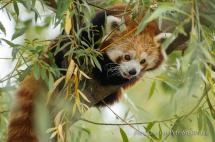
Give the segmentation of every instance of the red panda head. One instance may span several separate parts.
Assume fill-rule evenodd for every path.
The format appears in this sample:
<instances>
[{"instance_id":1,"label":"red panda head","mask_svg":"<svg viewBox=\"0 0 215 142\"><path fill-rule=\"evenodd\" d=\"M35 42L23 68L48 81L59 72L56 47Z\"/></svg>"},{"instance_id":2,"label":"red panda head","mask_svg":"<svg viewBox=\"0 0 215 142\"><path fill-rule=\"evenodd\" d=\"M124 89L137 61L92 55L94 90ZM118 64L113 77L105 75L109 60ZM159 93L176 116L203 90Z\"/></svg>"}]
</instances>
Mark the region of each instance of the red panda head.
<instances>
[{"instance_id":1,"label":"red panda head","mask_svg":"<svg viewBox=\"0 0 215 142\"><path fill-rule=\"evenodd\" d=\"M124 24L122 24L122 17L110 15L106 17L106 24L105 28L106 32L103 43L101 47L107 55L117 66L112 69L123 77L127 79L137 78L142 75L145 71L152 70L156 68L162 63L163 57L159 40L161 37L161 35L156 36L159 32L157 25L154 21L149 23L142 32L136 35L135 33L141 18L137 16L137 19L133 19L129 16L124 16ZM124 31L119 30L121 25L123 25Z\"/></svg>"}]
</instances>

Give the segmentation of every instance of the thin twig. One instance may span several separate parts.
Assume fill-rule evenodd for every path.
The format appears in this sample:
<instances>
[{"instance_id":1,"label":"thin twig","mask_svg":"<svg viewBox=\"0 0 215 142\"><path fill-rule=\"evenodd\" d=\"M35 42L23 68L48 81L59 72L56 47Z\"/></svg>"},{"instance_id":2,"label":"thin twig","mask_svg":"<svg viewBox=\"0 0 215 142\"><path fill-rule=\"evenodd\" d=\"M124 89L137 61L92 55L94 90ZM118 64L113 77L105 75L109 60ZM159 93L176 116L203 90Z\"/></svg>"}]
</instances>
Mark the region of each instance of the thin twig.
<instances>
[{"instance_id":1,"label":"thin twig","mask_svg":"<svg viewBox=\"0 0 215 142\"><path fill-rule=\"evenodd\" d=\"M159 123L171 121L177 119L184 119L193 114L198 113L196 112L195 111L201 103L203 99L207 94L207 93L209 90L209 88L207 88L204 93L200 98L196 105L187 113L183 115L175 117L162 120L158 120L145 122L140 122L126 123L128 122L124 123L106 123L96 122L90 120L84 119L86 118L82 118L79 120L83 121L97 125L106 125L110 126L125 125L139 125L153 123ZM115 114L116 114L116 116L120 118L108 105L106 106ZM210 109L208 108L210 107L206 108L204 109ZM124 122L126 120L122 121Z\"/></svg>"},{"instance_id":2,"label":"thin twig","mask_svg":"<svg viewBox=\"0 0 215 142\"><path fill-rule=\"evenodd\" d=\"M115 112L109 107L111 106L108 106L102 99L102 103L104 103L107 108L117 117L126 124L141 134L145 136L150 139L152 139L150 137L143 132L142 132L135 127L131 124L130 124L125 120L121 117Z\"/></svg>"},{"instance_id":3,"label":"thin twig","mask_svg":"<svg viewBox=\"0 0 215 142\"><path fill-rule=\"evenodd\" d=\"M175 118L171 118L163 120L150 121L146 122L139 122L125 123L106 123L96 122L86 119L82 118L79 120L83 121L97 125L102 125L115 126L120 125L118 126L127 125L125 126L130 125L140 125L152 123L158 123L171 121L179 118L177 117L173 117Z\"/></svg>"},{"instance_id":4,"label":"thin twig","mask_svg":"<svg viewBox=\"0 0 215 142\"><path fill-rule=\"evenodd\" d=\"M2 110L4 111L0 111L0 114L9 112L9 110Z\"/></svg>"}]
</instances>

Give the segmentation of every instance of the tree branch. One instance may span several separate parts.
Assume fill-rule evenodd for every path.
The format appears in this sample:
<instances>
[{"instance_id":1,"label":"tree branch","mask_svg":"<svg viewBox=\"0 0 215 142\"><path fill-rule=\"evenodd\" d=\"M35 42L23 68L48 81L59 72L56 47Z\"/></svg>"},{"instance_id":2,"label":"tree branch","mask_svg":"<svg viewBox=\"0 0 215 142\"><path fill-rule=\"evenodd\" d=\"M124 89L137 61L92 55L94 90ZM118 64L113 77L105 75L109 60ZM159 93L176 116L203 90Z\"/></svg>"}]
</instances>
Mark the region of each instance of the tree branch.
<instances>
[{"instance_id":1,"label":"tree branch","mask_svg":"<svg viewBox=\"0 0 215 142\"><path fill-rule=\"evenodd\" d=\"M198 107L201 103L205 96L207 96L207 94L210 89L211 88L205 88L205 90L203 94L198 101L194 107L188 112L180 116L177 116L175 117L162 120L158 120L145 122L140 122L126 123L128 122L124 123L105 123L92 121L84 118L80 118L79 120L89 123L97 125L102 125L115 126L119 125L117 126L130 125L140 125L152 123L159 123L166 122L178 119L184 119L193 114L197 113L199 111L196 111ZM210 109L210 107L206 107L208 108L205 108L205 110ZM118 117L119 117L115 112L114 114ZM200 108L203 107L202 105ZM112 110L111 110L112 112L114 111Z\"/></svg>"},{"instance_id":2,"label":"tree branch","mask_svg":"<svg viewBox=\"0 0 215 142\"><path fill-rule=\"evenodd\" d=\"M6 3L1 7L0 6L0 10L4 9L5 7L11 3L12 3L13 0L11 0Z\"/></svg>"}]
</instances>

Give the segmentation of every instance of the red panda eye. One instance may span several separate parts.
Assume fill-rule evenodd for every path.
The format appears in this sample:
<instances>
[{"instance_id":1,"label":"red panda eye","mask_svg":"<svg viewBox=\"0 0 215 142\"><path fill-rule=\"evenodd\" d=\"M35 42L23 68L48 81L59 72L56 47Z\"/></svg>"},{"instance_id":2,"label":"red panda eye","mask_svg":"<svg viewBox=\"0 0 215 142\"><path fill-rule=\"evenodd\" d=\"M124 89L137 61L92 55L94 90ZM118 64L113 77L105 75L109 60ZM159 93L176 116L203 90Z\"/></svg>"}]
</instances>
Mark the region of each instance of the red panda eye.
<instances>
[{"instance_id":1,"label":"red panda eye","mask_svg":"<svg viewBox=\"0 0 215 142\"><path fill-rule=\"evenodd\" d=\"M125 54L124 59L127 61L131 60L131 56L130 55L126 55Z\"/></svg>"},{"instance_id":2,"label":"red panda eye","mask_svg":"<svg viewBox=\"0 0 215 142\"><path fill-rule=\"evenodd\" d=\"M143 59L140 61L140 64L144 64L146 61L147 60Z\"/></svg>"}]
</instances>

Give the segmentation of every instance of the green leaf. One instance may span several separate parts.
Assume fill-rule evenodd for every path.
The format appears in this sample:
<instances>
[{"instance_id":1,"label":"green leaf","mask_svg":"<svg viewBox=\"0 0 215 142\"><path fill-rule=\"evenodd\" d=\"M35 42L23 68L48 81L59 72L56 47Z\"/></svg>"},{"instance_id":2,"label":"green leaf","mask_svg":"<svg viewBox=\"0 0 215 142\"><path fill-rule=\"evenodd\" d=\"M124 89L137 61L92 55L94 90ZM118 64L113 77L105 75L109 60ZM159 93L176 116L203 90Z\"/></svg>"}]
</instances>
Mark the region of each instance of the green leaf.
<instances>
[{"instance_id":1,"label":"green leaf","mask_svg":"<svg viewBox=\"0 0 215 142\"><path fill-rule=\"evenodd\" d=\"M206 99L211 113L211 115L215 121L215 109L214 109L212 104L211 103L209 96L207 94Z\"/></svg>"},{"instance_id":2,"label":"green leaf","mask_svg":"<svg viewBox=\"0 0 215 142\"><path fill-rule=\"evenodd\" d=\"M154 125L155 123L154 122L150 122L145 129L146 129L147 132L151 130L151 129Z\"/></svg>"},{"instance_id":3,"label":"green leaf","mask_svg":"<svg viewBox=\"0 0 215 142\"><path fill-rule=\"evenodd\" d=\"M148 132L151 137L156 140L159 140L159 137L158 139L154 133L150 131L151 132Z\"/></svg>"},{"instance_id":4,"label":"green leaf","mask_svg":"<svg viewBox=\"0 0 215 142\"><path fill-rule=\"evenodd\" d=\"M16 29L15 33L13 34L12 39L13 40L19 37L25 33L26 29L27 28L23 28L19 29Z\"/></svg>"},{"instance_id":5,"label":"green leaf","mask_svg":"<svg viewBox=\"0 0 215 142\"><path fill-rule=\"evenodd\" d=\"M6 30L2 23L1 22L0 20L0 29L6 36Z\"/></svg>"},{"instance_id":6,"label":"green leaf","mask_svg":"<svg viewBox=\"0 0 215 142\"><path fill-rule=\"evenodd\" d=\"M32 6L32 2L29 0L19 0L19 1L26 9L31 10Z\"/></svg>"},{"instance_id":7,"label":"green leaf","mask_svg":"<svg viewBox=\"0 0 215 142\"><path fill-rule=\"evenodd\" d=\"M159 125L159 140L163 139L162 138L162 134L163 134L160 123L159 123L158 127Z\"/></svg>"},{"instance_id":8,"label":"green leaf","mask_svg":"<svg viewBox=\"0 0 215 142\"><path fill-rule=\"evenodd\" d=\"M19 54L19 49L15 48L13 48L12 51L12 55L13 59L15 59L17 54L18 52Z\"/></svg>"},{"instance_id":9,"label":"green leaf","mask_svg":"<svg viewBox=\"0 0 215 142\"><path fill-rule=\"evenodd\" d=\"M156 84L156 82L154 80L150 88L148 99L150 99L153 95L155 90Z\"/></svg>"},{"instance_id":10,"label":"green leaf","mask_svg":"<svg viewBox=\"0 0 215 142\"><path fill-rule=\"evenodd\" d=\"M214 126L210 119L207 117L209 116L205 117L206 119L206 120L210 134L211 134L211 138L213 142L215 142L215 131L213 126Z\"/></svg>"},{"instance_id":11,"label":"green leaf","mask_svg":"<svg viewBox=\"0 0 215 142\"><path fill-rule=\"evenodd\" d=\"M54 83L54 79L51 73L49 71L49 83L48 84L49 88L53 88L52 87Z\"/></svg>"},{"instance_id":12,"label":"green leaf","mask_svg":"<svg viewBox=\"0 0 215 142\"><path fill-rule=\"evenodd\" d=\"M8 40L0 38L0 40L3 40L5 42L11 47L20 46L17 44L15 44Z\"/></svg>"},{"instance_id":13,"label":"green leaf","mask_svg":"<svg viewBox=\"0 0 215 142\"><path fill-rule=\"evenodd\" d=\"M40 75L39 66L36 62L33 67L34 75L34 76L37 81L40 77Z\"/></svg>"},{"instance_id":14,"label":"green leaf","mask_svg":"<svg viewBox=\"0 0 215 142\"><path fill-rule=\"evenodd\" d=\"M19 16L19 10L18 5L16 1L13 1L13 4L14 10L17 16Z\"/></svg>"},{"instance_id":15,"label":"green leaf","mask_svg":"<svg viewBox=\"0 0 215 142\"><path fill-rule=\"evenodd\" d=\"M147 12L143 19L140 23L137 28L137 30L136 34L138 34L143 31L143 30L148 23L160 17L164 14L170 11L175 11L179 13L181 13L185 15L188 15L185 12L177 8L177 7L170 3L163 3L162 5L158 5L160 6L154 11L152 12L154 13L150 13L150 11Z\"/></svg>"},{"instance_id":16,"label":"green leaf","mask_svg":"<svg viewBox=\"0 0 215 142\"><path fill-rule=\"evenodd\" d=\"M199 111L197 119L198 125L198 127L200 131L203 129L203 118L204 112L203 114L201 109L199 109L198 113Z\"/></svg>"},{"instance_id":17,"label":"green leaf","mask_svg":"<svg viewBox=\"0 0 215 142\"><path fill-rule=\"evenodd\" d=\"M59 24L60 20L65 16L63 16L65 12L68 8L70 6L70 2L72 1L68 0L63 0L65 1L59 0L61 1L57 1L57 7L56 16L59 21L58 20L56 24Z\"/></svg>"},{"instance_id":18,"label":"green leaf","mask_svg":"<svg viewBox=\"0 0 215 142\"><path fill-rule=\"evenodd\" d=\"M123 142L129 142L128 138L126 134L122 128L120 128L120 133L123 140Z\"/></svg>"},{"instance_id":19,"label":"green leaf","mask_svg":"<svg viewBox=\"0 0 215 142\"><path fill-rule=\"evenodd\" d=\"M92 55L93 59L93 60L97 68L101 71L102 69L100 63L99 63L97 58L93 56Z\"/></svg>"},{"instance_id":20,"label":"green leaf","mask_svg":"<svg viewBox=\"0 0 215 142\"><path fill-rule=\"evenodd\" d=\"M41 77L44 81L47 77L46 72L46 70L43 66L41 69Z\"/></svg>"}]
</instances>

